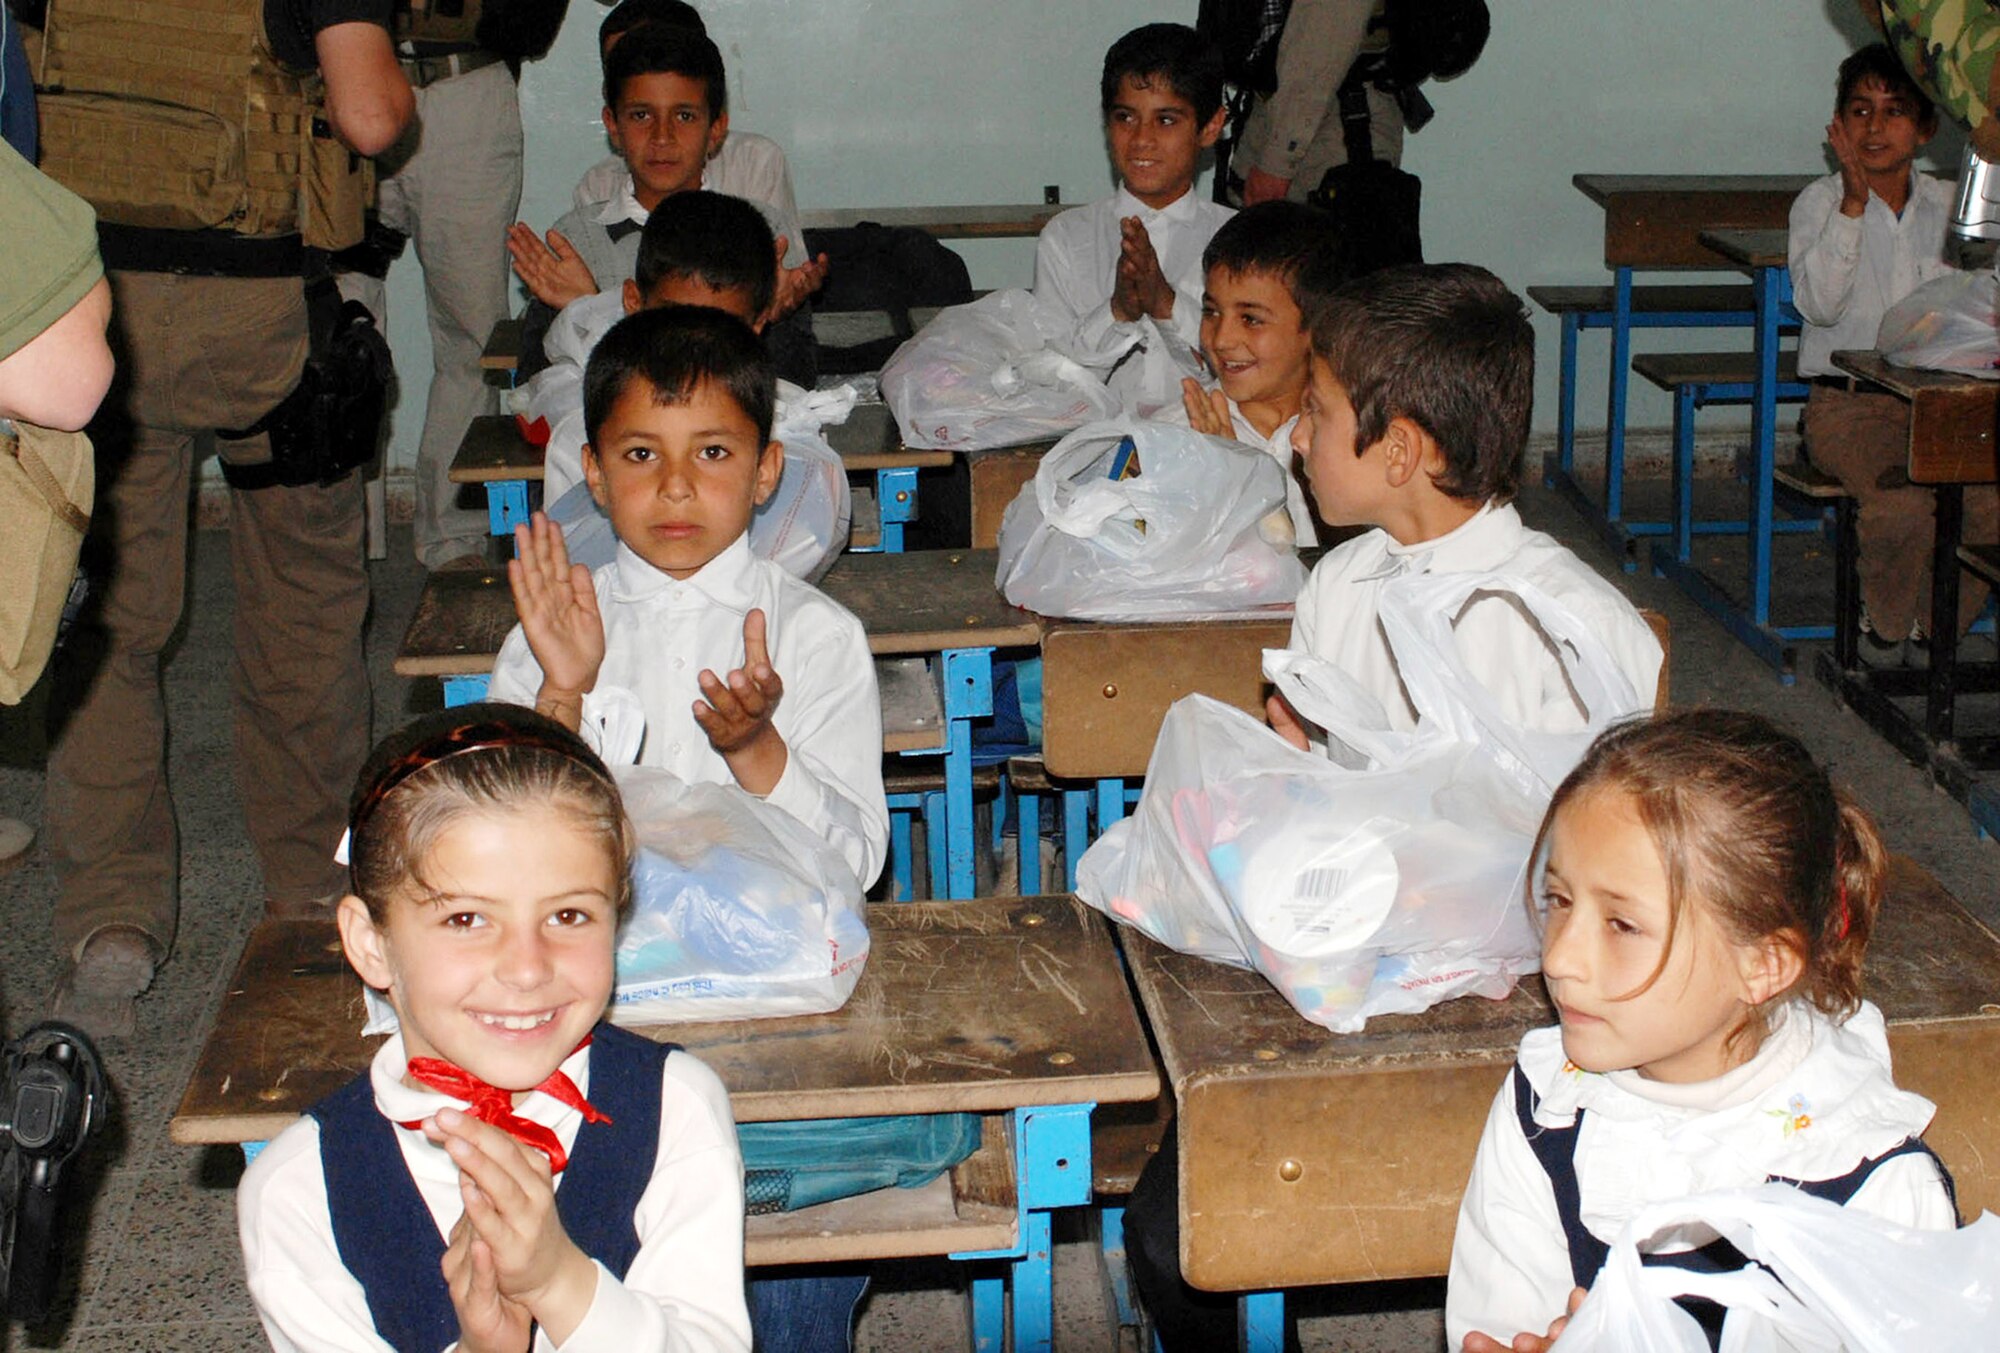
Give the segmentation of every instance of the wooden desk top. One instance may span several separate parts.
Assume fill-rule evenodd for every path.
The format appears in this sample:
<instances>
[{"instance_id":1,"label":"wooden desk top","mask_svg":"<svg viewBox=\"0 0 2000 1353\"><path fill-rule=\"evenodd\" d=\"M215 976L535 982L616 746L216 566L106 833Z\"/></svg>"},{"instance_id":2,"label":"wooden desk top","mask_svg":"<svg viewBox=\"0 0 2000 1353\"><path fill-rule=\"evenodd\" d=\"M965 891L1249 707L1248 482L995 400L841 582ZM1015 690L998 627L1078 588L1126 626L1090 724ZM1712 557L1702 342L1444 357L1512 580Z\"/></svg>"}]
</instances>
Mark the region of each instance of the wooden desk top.
<instances>
[{"instance_id":1,"label":"wooden desk top","mask_svg":"<svg viewBox=\"0 0 2000 1353\"><path fill-rule=\"evenodd\" d=\"M994 585L998 552L991 550L930 550L899 553L842 554L818 585L823 592L856 614L868 633L871 651L879 655L938 652L946 648L1035 646L1040 642L1041 624L1033 614L1008 604Z\"/></svg>"},{"instance_id":2,"label":"wooden desk top","mask_svg":"<svg viewBox=\"0 0 2000 1353\"><path fill-rule=\"evenodd\" d=\"M1702 230L1727 227L1781 229L1787 225L1791 201L1815 177L1811 175L1657 175L1577 174L1572 181L1577 188L1606 211L1604 256L1607 266L1649 269L1723 268L1731 265L1700 240Z\"/></svg>"},{"instance_id":3,"label":"wooden desk top","mask_svg":"<svg viewBox=\"0 0 2000 1353\"><path fill-rule=\"evenodd\" d=\"M1788 209L1790 200L1818 176L1806 174L1755 175L1751 174L1619 174L1579 173L1572 176L1572 184L1598 205L1608 205L1616 197L1640 195L1674 195L1693 198L1755 193L1784 195Z\"/></svg>"},{"instance_id":4,"label":"wooden desk top","mask_svg":"<svg viewBox=\"0 0 2000 1353\"><path fill-rule=\"evenodd\" d=\"M743 1122L904 1113L995 1112L1032 1105L1149 1100L1160 1091L1158 1079L1104 920L1066 896L870 906L872 952L856 991L843 1010L822 1016L655 1027L644 1033L681 1044L710 1065L729 1088L736 1118ZM362 987L344 963L331 922L265 921L252 934L170 1128L174 1142L196 1144L268 1140L310 1105L364 1069L378 1044L360 1037Z\"/></svg>"},{"instance_id":5,"label":"wooden desk top","mask_svg":"<svg viewBox=\"0 0 2000 1353\"><path fill-rule=\"evenodd\" d=\"M448 570L429 574L392 666L397 675L409 677L435 677L490 674L504 640L518 620L505 571Z\"/></svg>"},{"instance_id":6,"label":"wooden desk top","mask_svg":"<svg viewBox=\"0 0 2000 1353\"><path fill-rule=\"evenodd\" d=\"M821 429L827 442L841 457L844 467L853 471L889 468L948 466L954 459L950 451L913 449L905 446L887 404L872 402L857 404L843 423Z\"/></svg>"},{"instance_id":7,"label":"wooden desk top","mask_svg":"<svg viewBox=\"0 0 2000 1353\"><path fill-rule=\"evenodd\" d=\"M1730 260L1749 268L1758 268L1788 265L1789 232L1785 229L1725 227L1702 231L1698 237L1701 243Z\"/></svg>"},{"instance_id":8,"label":"wooden desk top","mask_svg":"<svg viewBox=\"0 0 2000 1353\"><path fill-rule=\"evenodd\" d=\"M1057 214L1070 208L1070 204L1020 204L826 208L801 213L801 222L805 229L845 228L871 221L886 226L915 227L939 239L1033 237Z\"/></svg>"},{"instance_id":9,"label":"wooden desk top","mask_svg":"<svg viewBox=\"0 0 2000 1353\"><path fill-rule=\"evenodd\" d=\"M1129 931L1123 936L1135 983L1180 1106L1184 1272L1197 1285L1222 1292L1445 1273L1459 1200L1487 1111L1524 1033L1554 1019L1540 981L1531 976L1506 1000L1454 999L1419 1015L1375 1018L1359 1035L1336 1035L1304 1021L1261 976L1178 954ZM1889 1018L1899 1083L1938 1102L1939 1114L1926 1137L1956 1171L1965 1215L2000 1204L2000 1104L1990 1089L2000 1078L2000 940L1966 913L1926 872L1905 857L1893 857L1886 905L1868 959L1865 990Z\"/></svg>"},{"instance_id":10,"label":"wooden desk top","mask_svg":"<svg viewBox=\"0 0 2000 1353\"><path fill-rule=\"evenodd\" d=\"M1844 350L1831 354L1835 366L1911 402L1909 475L1914 482L1932 484L1994 482L2000 475L1995 449L1996 419L2000 419L2000 383L1960 374L1901 367L1890 364L1874 351Z\"/></svg>"},{"instance_id":11,"label":"wooden desk top","mask_svg":"<svg viewBox=\"0 0 2000 1353\"><path fill-rule=\"evenodd\" d=\"M524 320L520 317L506 317L496 322L485 343L480 356L480 366L485 370L510 371L517 369L524 339Z\"/></svg>"}]
</instances>

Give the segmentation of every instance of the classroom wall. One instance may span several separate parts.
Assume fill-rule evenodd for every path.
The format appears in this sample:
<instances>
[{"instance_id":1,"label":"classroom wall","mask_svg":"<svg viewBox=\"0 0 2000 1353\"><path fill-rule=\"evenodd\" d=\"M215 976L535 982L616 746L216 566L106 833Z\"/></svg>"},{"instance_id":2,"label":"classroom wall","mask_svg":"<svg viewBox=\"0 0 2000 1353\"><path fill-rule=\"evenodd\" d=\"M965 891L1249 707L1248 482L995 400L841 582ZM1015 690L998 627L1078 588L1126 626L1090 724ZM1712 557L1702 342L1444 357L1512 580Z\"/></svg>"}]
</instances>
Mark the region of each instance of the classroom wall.
<instances>
[{"instance_id":1,"label":"classroom wall","mask_svg":"<svg viewBox=\"0 0 2000 1353\"><path fill-rule=\"evenodd\" d=\"M1852 0L1791 0L1731 6L1705 0L1490 0L1495 27L1483 60L1462 79L1429 87L1437 118L1407 143L1405 166L1423 177L1427 256L1483 262L1517 289L1538 283L1604 281L1600 214L1569 182L1575 172L1821 172L1831 167L1823 146L1836 63L1867 37ZM801 207L1041 200L1044 185L1059 185L1064 201L1086 201L1111 187L1098 124L1096 82L1104 47L1128 27L1159 19L1192 21L1195 0L819 0L698 0L731 74L732 124L774 137L788 150ZM521 87L527 149L523 219L543 227L566 209L576 176L604 153L594 35L605 9L595 0L571 0L567 24L551 57L526 69ZM390 337L404 381L391 436L394 463L413 461L430 364L419 270L407 256L390 276ZM1029 284L1032 242L994 241L964 246L977 287ZM1537 430L1554 427L1556 325L1538 316ZM1580 427L1602 426L1603 339L1586 336ZM1665 395L1635 385L1631 425L1666 427L1672 414ZM1641 335L1639 345L1694 346L1701 337ZM1957 140L1946 132L1938 149L1955 166Z\"/></svg>"}]
</instances>

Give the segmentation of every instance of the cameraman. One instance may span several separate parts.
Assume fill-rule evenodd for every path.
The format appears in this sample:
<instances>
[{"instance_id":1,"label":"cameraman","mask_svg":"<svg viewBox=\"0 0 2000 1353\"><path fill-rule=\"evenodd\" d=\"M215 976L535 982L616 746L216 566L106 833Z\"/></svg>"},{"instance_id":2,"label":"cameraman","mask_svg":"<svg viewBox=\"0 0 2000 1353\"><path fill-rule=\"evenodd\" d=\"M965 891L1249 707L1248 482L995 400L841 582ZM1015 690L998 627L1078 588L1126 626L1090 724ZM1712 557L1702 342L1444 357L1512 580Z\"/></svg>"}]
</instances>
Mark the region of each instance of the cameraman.
<instances>
[{"instance_id":1,"label":"cameraman","mask_svg":"<svg viewBox=\"0 0 2000 1353\"><path fill-rule=\"evenodd\" d=\"M167 779L160 659L184 608L189 500L200 440L214 433L231 485L236 779L272 912L308 911L341 891L343 874L330 857L343 825L345 795L368 745L370 700L361 636L368 603L359 479L349 473L329 483L293 463L295 448L264 432L228 437L220 429L252 430L299 389L309 350L305 275L320 248L338 248L359 238L368 157L392 144L408 120L413 101L390 40L391 0L178 0L174 6L129 6L106 0L67 0L51 10L40 103L47 171L97 206L122 371L95 431L100 491L91 544L99 590L60 666L45 827L59 882L54 928L67 960L54 997L54 1012L100 1035L130 1031L134 1004L171 948L177 916L178 835ZM276 152L209 167L181 161L200 152L185 139L145 161L59 156L57 146L99 145L73 95L138 124L200 98L275 143Z\"/></svg>"}]
</instances>

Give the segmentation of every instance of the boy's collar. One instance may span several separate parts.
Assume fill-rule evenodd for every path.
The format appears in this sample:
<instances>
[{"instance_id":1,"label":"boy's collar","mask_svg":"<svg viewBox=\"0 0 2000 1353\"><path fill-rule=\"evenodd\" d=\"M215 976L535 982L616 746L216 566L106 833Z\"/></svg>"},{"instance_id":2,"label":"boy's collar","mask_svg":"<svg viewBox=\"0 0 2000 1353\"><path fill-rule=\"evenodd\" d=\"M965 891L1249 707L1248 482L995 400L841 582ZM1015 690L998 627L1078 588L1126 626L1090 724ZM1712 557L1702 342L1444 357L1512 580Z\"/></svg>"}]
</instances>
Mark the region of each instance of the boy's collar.
<instances>
[{"instance_id":1,"label":"boy's collar","mask_svg":"<svg viewBox=\"0 0 2000 1353\"><path fill-rule=\"evenodd\" d=\"M1197 213L1198 201L1192 185L1180 196L1163 208L1154 208L1139 200L1121 183L1115 196L1115 209L1117 217L1138 216L1142 222L1150 223L1155 220L1164 220L1178 223L1192 220Z\"/></svg>"},{"instance_id":2,"label":"boy's collar","mask_svg":"<svg viewBox=\"0 0 2000 1353\"><path fill-rule=\"evenodd\" d=\"M750 583L757 560L750 548L747 530L689 578L676 580L652 565L621 541L616 551L612 600L623 602L705 600L740 614L747 614L753 603Z\"/></svg>"},{"instance_id":3,"label":"boy's collar","mask_svg":"<svg viewBox=\"0 0 2000 1353\"><path fill-rule=\"evenodd\" d=\"M599 207L593 218L599 224L608 226L630 221L643 226L651 213L637 201L634 180L629 168L621 164L617 172L616 184L610 195ZM698 187L707 188L707 170L705 166Z\"/></svg>"},{"instance_id":4,"label":"boy's collar","mask_svg":"<svg viewBox=\"0 0 2000 1353\"><path fill-rule=\"evenodd\" d=\"M1466 521L1443 535L1405 545L1384 533L1386 555L1404 571L1420 567L1423 571L1456 570L1488 567L1495 558L1511 553L1524 528L1513 504L1497 504L1489 499Z\"/></svg>"}]
</instances>

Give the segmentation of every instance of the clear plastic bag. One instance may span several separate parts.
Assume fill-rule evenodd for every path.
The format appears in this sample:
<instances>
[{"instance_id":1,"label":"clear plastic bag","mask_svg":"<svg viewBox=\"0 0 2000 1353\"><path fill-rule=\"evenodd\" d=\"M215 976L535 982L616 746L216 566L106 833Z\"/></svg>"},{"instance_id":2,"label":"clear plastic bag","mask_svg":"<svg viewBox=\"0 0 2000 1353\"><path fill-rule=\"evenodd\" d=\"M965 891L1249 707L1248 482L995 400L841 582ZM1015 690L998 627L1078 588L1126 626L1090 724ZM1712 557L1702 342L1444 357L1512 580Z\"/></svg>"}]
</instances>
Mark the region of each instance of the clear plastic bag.
<instances>
[{"instance_id":1,"label":"clear plastic bag","mask_svg":"<svg viewBox=\"0 0 2000 1353\"><path fill-rule=\"evenodd\" d=\"M1033 480L1008 507L999 532L996 585L1009 601L1044 615L1112 621L1233 615L1262 607L1289 606L1307 576L1293 549L1284 467L1260 450L1172 425L1130 417L1090 424L1068 435L1044 456ZM1138 469L1127 477L1118 471L1135 460Z\"/></svg>"},{"instance_id":2,"label":"clear plastic bag","mask_svg":"<svg viewBox=\"0 0 2000 1353\"><path fill-rule=\"evenodd\" d=\"M1778 1183L1752 1189L1720 1191L1653 1205L1637 1213L1623 1230L1587 1297L1555 1344L1558 1353L1707 1353L1709 1346L1696 1321L1673 1303L1679 1295L1706 1297L1729 1309L1720 1347L1733 1353L1785 1349L1840 1349L1871 1353L1991 1349L2000 1337L2000 1219L1988 1212L1958 1231L1922 1231L1905 1228ZM1639 1252L1657 1237L1690 1229L1722 1236L1763 1267L1716 1275L1641 1263Z\"/></svg>"},{"instance_id":3,"label":"clear plastic bag","mask_svg":"<svg viewBox=\"0 0 2000 1353\"><path fill-rule=\"evenodd\" d=\"M1088 422L1117 415L1121 404L1099 375L1054 346L1069 327L1055 309L1021 289L1004 289L967 304L945 308L891 356L880 374L880 390L909 446L927 448L982 449L1050 439Z\"/></svg>"},{"instance_id":4,"label":"clear plastic bag","mask_svg":"<svg viewBox=\"0 0 2000 1353\"><path fill-rule=\"evenodd\" d=\"M1261 972L1306 1019L1340 1032L1358 1031L1373 1014L1417 1012L1459 994L1502 997L1539 964L1539 943L1522 893L1535 833L1555 785L1599 729L1639 708L1638 698L1603 646L1573 614L1536 589L1483 573L1399 578L1382 589L1379 614L1420 719L1414 731L1393 731L1378 702L1331 664L1299 652L1267 651L1265 671L1301 713L1328 731L1329 755L1298 751L1250 715L1196 695L1178 702L1167 712L1134 816L1109 828L1079 863L1078 893L1087 903L1181 951ZM1571 679L1592 715L1589 729L1568 736L1530 734L1505 725L1454 649L1449 620L1475 592L1510 592L1563 649Z\"/></svg>"},{"instance_id":5,"label":"clear plastic bag","mask_svg":"<svg viewBox=\"0 0 2000 1353\"><path fill-rule=\"evenodd\" d=\"M1876 346L1885 361L1901 367L1937 370L2000 381L2000 312L2000 291L1992 270L1952 273L1918 287L1886 312L1877 331Z\"/></svg>"},{"instance_id":6,"label":"clear plastic bag","mask_svg":"<svg viewBox=\"0 0 2000 1353\"><path fill-rule=\"evenodd\" d=\"M819 1013L840 1008L857 984L869 947L861 886L836 849L789 816L730 785L689 784L655 767L620 767L616 775L641 847L634 868L635 903L620 933L611 1020L626 1025Z\"/></svg>"}]
</instances>

